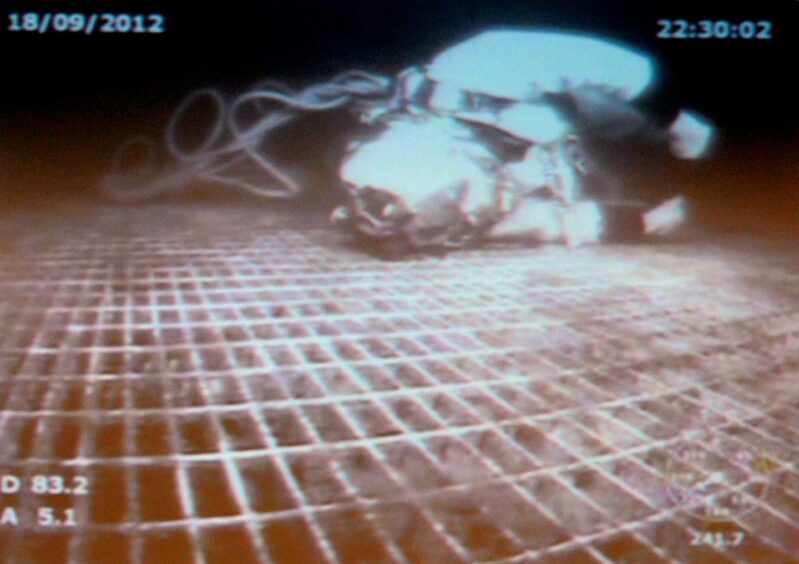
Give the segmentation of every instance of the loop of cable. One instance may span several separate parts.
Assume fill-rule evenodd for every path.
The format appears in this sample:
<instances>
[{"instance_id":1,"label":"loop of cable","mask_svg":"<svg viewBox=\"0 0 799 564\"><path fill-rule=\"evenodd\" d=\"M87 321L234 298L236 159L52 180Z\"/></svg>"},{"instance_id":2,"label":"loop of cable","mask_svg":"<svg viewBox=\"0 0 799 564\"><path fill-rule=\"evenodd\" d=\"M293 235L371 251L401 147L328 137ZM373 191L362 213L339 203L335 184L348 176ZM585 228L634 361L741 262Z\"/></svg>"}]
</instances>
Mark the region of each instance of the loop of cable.
<instances>
[{"instance_id":1,"label":"loop of cable","mask_svg":"<svg viewBox=\"0 0 799 564\"><path fill-rule=\"evenodd\" d=\"M326 82L316 84L296 92L281 82L265 81L227 103L221 91L210 88L198 89L186 97L177 107L166 127L164 144L172 162L163 166L157 165L157 145L152 140L136 137L121 145L114 158L112 172L104 178L103 188L113 199L127 201L145 199L180 189L196 181L203 181L232 186L265 198L289 199L301 194L303 187L262 150L263 142L281 128L303 113L328 111L343 108L356 100L390 95L391 81L383 76L357 70L343 73ZM202 102L209 103L216 115L203 139L192 148L180 143L180 132L189 112L197 108ZM254 181L236 173L236 166L248 161L254 164L262 174ZM135 152L144 148L142 163L125 166ZM256 116L245 121L241 117L247 112Z\"/></svg>"}]
</instances>

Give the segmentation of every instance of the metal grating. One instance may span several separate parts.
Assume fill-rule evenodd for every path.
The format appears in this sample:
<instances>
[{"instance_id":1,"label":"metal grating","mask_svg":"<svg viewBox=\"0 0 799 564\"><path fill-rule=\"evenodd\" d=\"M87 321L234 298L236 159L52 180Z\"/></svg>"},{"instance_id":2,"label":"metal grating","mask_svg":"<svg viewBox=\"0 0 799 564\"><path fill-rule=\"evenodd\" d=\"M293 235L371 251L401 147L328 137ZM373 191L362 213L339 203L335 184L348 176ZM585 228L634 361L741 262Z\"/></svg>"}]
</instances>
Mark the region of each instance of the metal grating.
<instances>
[{"instance_id":1,"label":"metal grating","mask_svg":"<svg viewBox=\"0 0 799 564\"><path fill-rule=\"evenodd\" d=\"M151 207L60 210L57 218L44 211L9 214L0 226L4 253L0 260L2 375L0 386L0 475L19 479L24 491L0 494L0 509L14 507L19 523L0 522L0 551L7 561L222 562L531 562L790 561L799 551L799 474L792 464L799 450L799 408L795 380L799 366L799 279L793 255L738 245L697 245L501 248L385 263L349 249L337 233L306 225L307 218L232 205L165 204ZM703 497L695 478L710 467L720 493ZM35 476L54 476L51 488L70 487L70 493L35 493ZM41 508L51 508L60 525L36 525ZM706 532L717 533L728 544L704 541Z\"/></svg>"}]
</instances>

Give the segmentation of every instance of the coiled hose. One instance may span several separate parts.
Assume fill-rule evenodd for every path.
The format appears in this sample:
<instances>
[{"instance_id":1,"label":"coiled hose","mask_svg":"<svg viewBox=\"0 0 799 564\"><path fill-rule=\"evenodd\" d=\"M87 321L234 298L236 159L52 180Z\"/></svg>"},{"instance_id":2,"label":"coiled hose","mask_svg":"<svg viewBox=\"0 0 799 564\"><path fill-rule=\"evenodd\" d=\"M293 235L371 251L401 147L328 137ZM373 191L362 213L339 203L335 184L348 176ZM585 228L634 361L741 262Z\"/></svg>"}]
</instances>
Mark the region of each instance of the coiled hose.
<instances>
[{"instance_id":1,"label":"coiled hose","mask_svg":"<svg viewBox=\"0 0 799 564\"><path fill-rule=\"evenodd\" d=\"M106 194L118 201L132 201L145 199L180 189L193 182L208 181L238 188L264 198L290 199L301 193L302 187L259 149L266 138L304 112L319 112L342 108L358 99L390 95L391 81L383 76L361 71L348 71L326 82L313 85L297 92L278 82L267 81L227 102L219 90L207 88L194 91L179 104L168 123L165 132L165 147L173 162L159 167L157 160L158 147L154 141L141 137L132 138L117 149L110 173L103 178L102 186ZM205 138L193 148L187 148L179 142L179 131L188 111L203 100L210 101L217 114ZM235 174L235 166L247 161L253 163L264 173L263 181L253 182ZM258 112L257 118L245 125L239 117L246 106ZM144 149L144 160L134 165L126 165L133 153ZM277 109L266 109L269 102L277 105Z\"/></svg>"}]
</instances>

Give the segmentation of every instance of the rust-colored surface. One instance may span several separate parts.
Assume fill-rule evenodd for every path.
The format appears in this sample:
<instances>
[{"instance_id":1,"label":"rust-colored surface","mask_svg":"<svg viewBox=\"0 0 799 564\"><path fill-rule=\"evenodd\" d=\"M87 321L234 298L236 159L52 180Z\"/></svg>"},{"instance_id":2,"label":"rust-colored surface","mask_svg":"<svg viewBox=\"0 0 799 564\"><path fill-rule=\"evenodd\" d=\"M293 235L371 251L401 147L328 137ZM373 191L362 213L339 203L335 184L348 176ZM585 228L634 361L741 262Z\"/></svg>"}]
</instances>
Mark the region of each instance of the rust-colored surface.
<instances>
[{"instance_id":1,"label":"rust-colored surface","mask_svg":"<svg viewBox=\"0 0 799 564\"><path fill-rule=\"evenodd\" d=\"M644 246L498 248L386 263L349 248L341 235L304 219L251 206L186 203L9 212L0 222L0 370L0 474L20 479L21 491L0 494L0 509L13 507L19 521L0 523L0 550L5 561L226 562L437 562L512 561L527 562L790 561L799 551L799 477L794 466L799 444L799 345L799 263L791 252L747 242L697 242ZM59 476L70 493L33 492L35 476ZM44 507L52 509L59 525L36 525ZM696 535L715 532L725 545Z\"/></svg>"}]
</instances>

